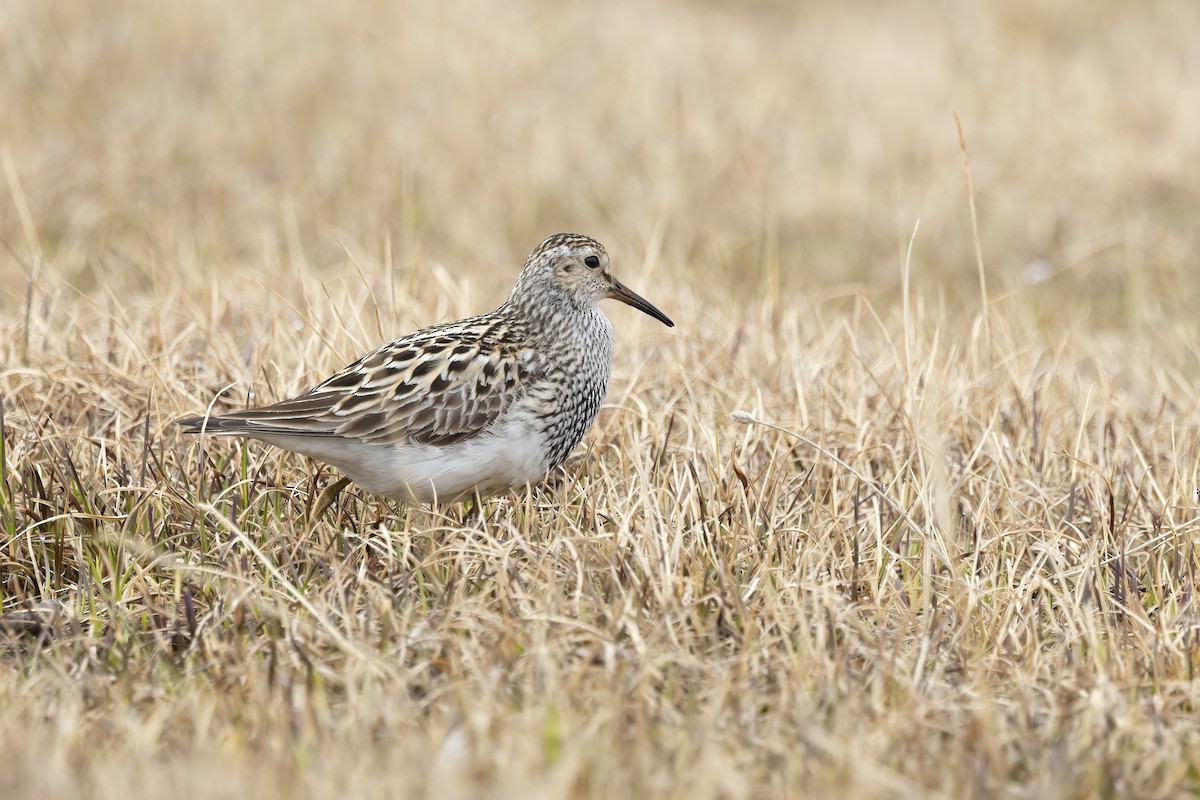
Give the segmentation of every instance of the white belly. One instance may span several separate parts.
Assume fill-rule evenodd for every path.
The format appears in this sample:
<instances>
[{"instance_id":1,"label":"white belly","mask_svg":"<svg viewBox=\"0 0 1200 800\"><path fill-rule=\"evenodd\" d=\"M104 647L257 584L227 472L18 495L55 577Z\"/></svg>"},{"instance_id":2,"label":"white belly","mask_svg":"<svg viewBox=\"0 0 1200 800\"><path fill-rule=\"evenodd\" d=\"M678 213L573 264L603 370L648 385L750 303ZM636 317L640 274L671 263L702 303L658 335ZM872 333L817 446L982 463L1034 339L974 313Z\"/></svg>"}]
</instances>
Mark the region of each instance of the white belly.
<instances>
[{"instance_id":1,"label":"white belly","mask_svg":"<svg viewBox=\"0 0 1200 800\"><path fill-rule=\"evenodd\" d=\"M263 440L280 447L302 453L334 465L366 491L410 502L449 502L477 492L483 497L540 480L549 468L547 453L540 434L524 421L516 417L493 433L441 447L412 443L398 444L367 444L359 441L283 436L263 436Z\"/></svg>"}]
</instances>

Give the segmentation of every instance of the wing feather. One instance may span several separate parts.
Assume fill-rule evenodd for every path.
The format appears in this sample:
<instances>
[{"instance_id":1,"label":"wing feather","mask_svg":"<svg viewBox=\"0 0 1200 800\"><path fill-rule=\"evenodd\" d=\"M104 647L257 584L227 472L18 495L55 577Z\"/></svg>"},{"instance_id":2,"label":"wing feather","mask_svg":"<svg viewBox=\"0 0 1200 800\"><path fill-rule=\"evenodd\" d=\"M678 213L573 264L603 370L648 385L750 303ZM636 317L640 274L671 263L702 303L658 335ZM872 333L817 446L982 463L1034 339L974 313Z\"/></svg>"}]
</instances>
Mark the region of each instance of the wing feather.
<instances>
[{"instance_id":1,"label":"wing feather","mask_svg":"<svg viewBox=\"0 0 1200 800\"><path fill-rule=\"evenodd\" d=\"M460 330L455 337L411 337L394 341L361 358L303 395L268 406L207 419L209 432L251 435L268 434L356 439L371 443L393 443L407 440L434 445L446 444L475 436L489 428L541 375L542 362L528 349L484 335L464 339ZM203 419L182 421L198 429Z\"/></svg>"}]
</instances>

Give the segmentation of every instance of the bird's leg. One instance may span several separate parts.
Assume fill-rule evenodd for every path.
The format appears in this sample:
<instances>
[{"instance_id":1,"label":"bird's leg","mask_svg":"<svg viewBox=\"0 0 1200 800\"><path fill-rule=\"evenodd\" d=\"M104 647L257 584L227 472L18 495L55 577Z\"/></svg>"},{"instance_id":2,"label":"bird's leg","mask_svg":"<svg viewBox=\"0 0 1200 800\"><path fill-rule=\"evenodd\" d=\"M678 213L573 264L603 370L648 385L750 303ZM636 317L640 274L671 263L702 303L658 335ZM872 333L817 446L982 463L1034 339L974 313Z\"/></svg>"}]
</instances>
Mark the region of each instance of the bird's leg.
<instances>
[{"instance_id":1,"label":"bird's leg","mask_svg":"<svg viewBox=\"0 0 1200 800\"><path fill-rule=\"evenodd\" d=\"M350 479L346 477L341 477L336 481L323 489L318 496L314 504L310 519L314 520L319 518L337 499L344 488L351 483Z\"/></svg>"},{"instance_id":2,"label":"bird's leg","mask_svg":"<svg viewBox=\"0 0 1200 800\"><path fill-rule=\"evenodd\" d=\"M486 525L486 508L484 502L476 492L466 504L465 511L462 518L462 523L463 527L476 527L481 531L485 529Z\"/></svg>"}]
</instances>

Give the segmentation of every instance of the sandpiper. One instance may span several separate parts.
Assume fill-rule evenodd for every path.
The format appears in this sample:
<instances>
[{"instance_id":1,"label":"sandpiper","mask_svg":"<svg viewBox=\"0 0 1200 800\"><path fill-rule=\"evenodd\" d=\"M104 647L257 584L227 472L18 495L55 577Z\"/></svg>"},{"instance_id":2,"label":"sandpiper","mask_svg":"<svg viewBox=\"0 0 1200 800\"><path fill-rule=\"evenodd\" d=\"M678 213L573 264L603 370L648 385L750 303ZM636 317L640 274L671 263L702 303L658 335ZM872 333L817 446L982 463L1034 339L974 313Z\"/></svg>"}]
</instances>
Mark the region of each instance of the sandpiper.
<instances>
[{"instance_id":1,"label":"sandpiper","mask_svg":"<svg viewBox=\"0 0 1200 800\"><path fill-rule=\"evenodd\" d=\"M482 315L425 328L381 346L302 395L271 405L220 416L194 417L178 421L189 432L250 437L330 463L369 492L412 502L451 501L475 494L485 496L533 483L561 463L580 441L600 410L610 374L614 330L597 303L606 298L618 299L673 328L671 319L611 275L608 255L602 244L585 235L566 233L550 236L531 252L506 302Z\"/></svg>"}]
</instances>

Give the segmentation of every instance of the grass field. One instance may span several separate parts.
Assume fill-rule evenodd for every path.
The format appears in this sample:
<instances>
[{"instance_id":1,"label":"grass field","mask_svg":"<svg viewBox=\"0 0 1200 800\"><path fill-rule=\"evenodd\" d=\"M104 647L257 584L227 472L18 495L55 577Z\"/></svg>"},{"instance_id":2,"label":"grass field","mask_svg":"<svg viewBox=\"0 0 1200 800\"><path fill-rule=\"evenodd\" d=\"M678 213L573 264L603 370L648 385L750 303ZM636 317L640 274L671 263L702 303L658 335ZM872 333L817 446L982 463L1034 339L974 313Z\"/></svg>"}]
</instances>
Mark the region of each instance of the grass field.
<instances>
[{"instance_id":1,"label":"grass field","mask_svg":"<svg viewBox=\"0 0 1200 800\"><path fill-rule=\"evenodd\" d=\"M0 599L0 797L78 797L1161 797L1200 792L1200 687L1196 585L1200 465L1200 4L1073 0L955 2L451 3L193 3L8 0L0 10ZM614 377L602 417L560 475L522 495L433 510L403 507L351 489L318 516L317 495L338 476L325 466L259 445L181 437L172 420L294 394L385 339L499 304L531 247L558 230L587 232L607 244L618 276L677 321L671 331L616 303Z\"/></svg>"}]
</instances>

